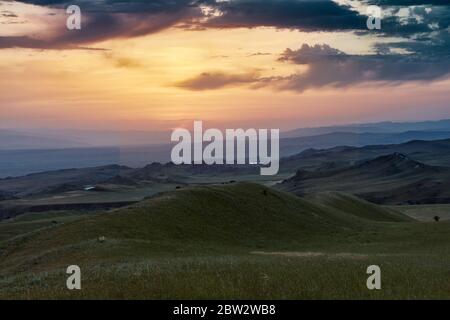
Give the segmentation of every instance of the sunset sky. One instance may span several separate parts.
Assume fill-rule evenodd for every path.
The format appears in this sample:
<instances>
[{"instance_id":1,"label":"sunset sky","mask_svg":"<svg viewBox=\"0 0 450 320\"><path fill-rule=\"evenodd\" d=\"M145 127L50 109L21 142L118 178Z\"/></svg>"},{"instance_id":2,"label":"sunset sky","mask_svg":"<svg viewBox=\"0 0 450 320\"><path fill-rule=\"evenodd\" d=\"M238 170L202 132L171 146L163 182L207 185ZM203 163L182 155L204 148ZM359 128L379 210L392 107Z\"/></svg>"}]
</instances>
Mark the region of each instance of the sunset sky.
<instances>
[{"instance_id":1,"label":"sunset sky","mask_svg":"<svg viewBox=\"0 0 450 320\"><path fill-rule=\"evenodd\" d=\"M290 129L299 127L388 120L397 121L450 118L450 0L379 0L375 1L325 0L148 0L121 1L117 0L82 1L74 0L27 0L23 1L0 1L0 128L61 128L135 130L165 130L181 126L190 126L193 120L202 120L215 127L241 127ZM379 3L384 13L381 30L367 30L366 6ZM72 4L79 5L82 11L82 30L67 30L65 9Z\"/></svg>"}]
</instances>

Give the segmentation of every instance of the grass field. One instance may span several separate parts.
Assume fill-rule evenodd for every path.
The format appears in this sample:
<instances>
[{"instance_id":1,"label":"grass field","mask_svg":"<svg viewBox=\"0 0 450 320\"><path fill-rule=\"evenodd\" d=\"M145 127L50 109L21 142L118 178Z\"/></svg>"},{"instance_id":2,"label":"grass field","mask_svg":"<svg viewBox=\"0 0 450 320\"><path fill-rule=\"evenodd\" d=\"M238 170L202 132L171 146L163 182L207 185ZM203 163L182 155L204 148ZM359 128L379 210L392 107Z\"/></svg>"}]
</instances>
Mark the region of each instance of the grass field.
<instances>
[{"instance_id":1,"label":"grass field","mask_svg":"<svg viewBox=\"0 0 450 320\"><path fill-rule=\"evenodd\" d=\"M239 183L230 185L188 188L163 194L126 208L82 216L71 213L55 213L45 216L25 216L17 220L0 224L0 230L14 230L0 239L0 298L7 299L105 298L116 299L384 299L415 299L450 298L450 222L431 223L415 221L397 210L377 206L354 197L338 193L325 193L303 199L256 184ZM69 291L66 287L66 267L73 264L80 265L82 272L82 291ZM373 264L380 265L382 272L382 291L369 291L366 286L367 267ZM98 241L99 237L105 237L106 241Z\"/></svg>"}]
</instances>

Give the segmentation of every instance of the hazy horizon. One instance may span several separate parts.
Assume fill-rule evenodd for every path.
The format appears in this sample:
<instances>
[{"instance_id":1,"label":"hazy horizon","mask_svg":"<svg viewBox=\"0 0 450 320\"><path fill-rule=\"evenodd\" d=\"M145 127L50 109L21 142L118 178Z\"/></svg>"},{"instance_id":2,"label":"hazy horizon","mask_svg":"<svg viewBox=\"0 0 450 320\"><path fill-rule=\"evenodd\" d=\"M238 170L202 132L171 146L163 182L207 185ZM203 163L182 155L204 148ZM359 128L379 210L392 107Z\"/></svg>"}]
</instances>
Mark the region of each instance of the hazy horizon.
<instances>
[{"instance_id":1,"label":"hazy horizon","mask_svg":"<svg viewBox=\"0 0 450 320\"><path fill-rule=\"evenodd\" d=\"M0 150L41 149L84 148L139 146L166 146L171 144L170 138L172 131L116 130L88 130L67 128L63 129L41 128L0 128L1 137L0 142ZM281 129L281 138L314 137L328 134L335 132L360 134L365 133L381 134L386 133L399 133L413 131L421 131L425 132L438 130L450 132L450 119L441 119L437 120L411 121L398 122L390 121L349 123L319 126L290 128L285 130ZM186 123L184 128L192 132L192 124ZM212 128L206 122L203 128ZM228 128L219 128L224 130Z\"/></svg>"}]
</instances>

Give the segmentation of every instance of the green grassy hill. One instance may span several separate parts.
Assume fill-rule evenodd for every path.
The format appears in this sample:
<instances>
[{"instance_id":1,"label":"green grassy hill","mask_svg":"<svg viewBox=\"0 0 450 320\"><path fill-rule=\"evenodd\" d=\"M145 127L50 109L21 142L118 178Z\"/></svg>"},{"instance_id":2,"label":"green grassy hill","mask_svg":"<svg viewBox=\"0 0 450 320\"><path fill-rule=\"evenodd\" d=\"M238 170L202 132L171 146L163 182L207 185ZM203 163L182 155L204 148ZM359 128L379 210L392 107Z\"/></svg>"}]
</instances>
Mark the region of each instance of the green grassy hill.
<instances>
[{"instance_id":1,"label":"green grassy hill","mask_svg":"<svg viewBox=\"0 0 450 320\"><path fill-rule=\"evenodd\" d=\"M39 298L292 298L346 298L408 296L409 285L405 281L397 290L376 294L368 292L365 288L365 267L374 262L385 263L387 276L398 280L398 274L403 271L421 275L435 274L431 282L425 277L411 294L423 297L431 294L442 296L446 289L441 287L449 273L439 273L447 265L450 234L449 223L425 224L413 222L405 216L390 209L384 209L344 194L323 194L311 199L303 199L256 184L241 183L222 186L187 188L153 197L133 206L89 216L46 227L0 242L0 297ZM74 293L65 289L65 268L73 263L79 265L83 271L83 290ZM427 255L427 261L439 261L433 264L422 264L423 255Z\"/></svg>"},{"instance_id":2,"label":"green grassy hill","mask_svg":"<svg viewBox=\"0 0 450 320\"><path fill-rule=\"evenodd\" d=\"M209 247L243 247L256 248L261 245L274 247L283 245L287 242L312 243L316 237L325 237L330 233L348 233L351 229L372 228L370 221L410 221L407 217L393 211L372 205L354 197L344 195L323 197L310 201L256 184L241 183L221 186L196 187L162 194L131 206L51 228L20 240L18 246L14 241L6 251L9 256L15 257L22 251L45 252L74 245L89 246L100 237L105 237L110 241L132 241L143 242L156 253L160 252L161 247L170 247L169 252L188 251L198 252L199 244L205 249Z\"/></svg>"}]
</instances>

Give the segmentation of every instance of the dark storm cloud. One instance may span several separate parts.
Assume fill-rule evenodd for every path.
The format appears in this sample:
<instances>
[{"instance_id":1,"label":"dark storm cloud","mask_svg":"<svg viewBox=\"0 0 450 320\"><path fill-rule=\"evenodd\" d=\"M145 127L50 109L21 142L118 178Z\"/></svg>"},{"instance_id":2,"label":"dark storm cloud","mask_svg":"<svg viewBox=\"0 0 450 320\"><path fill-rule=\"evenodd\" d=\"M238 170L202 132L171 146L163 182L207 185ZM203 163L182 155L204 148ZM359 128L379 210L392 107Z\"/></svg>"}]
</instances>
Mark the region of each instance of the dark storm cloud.
<instances>
[{"instance_id":1,"label":"dark storm cloud","mask_svg":"<svg viewBox=\"0 0 450 320\"><path fill-rule=\"evenodd\" d=\"M368 3L370 4L384 6L409 6L428 5L448 5L450 4L450 0L369 0Z\"/></svg>"},{"instance_id":2,"label":"dark storm cloud","mask_svg":"<svg viewBox=\"0 0 450 320\"><path fill-rule=\"evenodd\" d=\"M65 49L76 48L100 41L123 37L123 38L139 36L157 32L171 26L184 16L185 13L181 13L168 15L164 14L154 15L150 17L138 14L133 15L101 14L90 15L85 17L81 30L71 31L65 28L65 26L61 26L60 33L53 37L48 39L38 39L31 37L24 36L20 37L0 37L0 48L9 48L13 47L32 48Z\"/></svg>"},{"instance_id":3,"label":"dark storm cloud","mask_svg":"<svg viewBox=\"0 0 450 320\"><path fill-rule=\"evenodd\" d=\"M263 26L282 28L292 28L309 31L334 30L332 31L344 30L363 29L366 25L366 18L360 15L349 7L339 5L331 0L277 0L273 1L261 0L235 0L226 2L217 2L213 4L214 8L220 11L221 15L216 17L212 17L204 24L209 27L226 28L246 27L249 28Z\"/></svg>"},{"instance_id":4,"label":"dark storm cloud","mask_svg":"<svg viewBox=\"0 0 450 320\"><path fill-rule=\"evenodd\" d=\"M24 0L20 2L54 8L63 9L72 4L79 5L82 10L84 19L82 30L75 32L71 32L62 27L53 38L39 37L43 43L37 46L43 47L58 48L84 46L107 39L132 37L154 33L177 24L192 30L203 30L207 28L230 28L243 27L250 28L264 26L310 31L354 31L360 34L367 34L366 22L367 18L348 6L338 4L331 0L231 0L227 1L205 0L102 0L95 1L82 0ZM450 7L440 7L429 11L422 7L411 8L411 17L401 19L396 16L388 16L383 19L383 28L377 35L384 36L410 37L420 33L432 32L437 25L440 30L450 26ZM11 38L11 46L19 44L24 47L36 47L35 38L24 38L18 39ZM385 4L398 4L400 0L384 0ZM200 10L202 5L210 9L213 14ZM410 1L410 2L427 4L434 1ZM8 39L3 38L3 47L8 47ZM415 18L422 17L420 21Z\"/></svg>"},{"instance_id":5,"label":"dark storm cloud","mask_svg":"<svg viewBox=\"0 0 450 320\"><path fill-rule=\"evenodd\" d=\"M399 7L393 10L394 15L386 17L383 20L382 32L388 36L394 36L415 37L417 34L431 32L438 30L446 30L450 25L450 6L419 6L415 7ZM402 11L403 9L403 13L407 12L407 16L400 16Z\"/></svg>"},{"instance_id":6,"label":"dark storm cloud","mask_svg":"<svg viewBox=\"0 0 450 320\"><path fill-rule=\"evenodd\" d=\"M195 6L199 1L189 0L20 0L20 2L24 3L56 8L66 8L70 5L77 5L85 11L91 12L95 11L99 12L120 13L148 13L175 12L191 6Z\"/></svg>"},{"instance_id":7,"label":"dark storm cloud","mask_svg":"<svg viewBox=\"0 0 450 320\"><path fill-rule=\"evenodd\" d=\"M329 0L234 0L217 2L212 0L208 3L220 15L210 15L206 21L201 21L201 26L212 28L234 28L241 27L250 28L264 26L268 27L283 28L307 31L353 31L359 35L373 34L375 32L367 29L367 15L357 12L355 8ZM370 0L366 1L360 0L364 4L374 4L382 6L383 12L382 30L377 31L377 35L387 37L413 37L418 34L435 31L436 28L442 30L450 27L450 0L431 1L427 0ZM409 16L403 16L406 8Z\"/></svg>"},{"instance_id":8,"label":"dark storm cloud","mask_svg":"<svg viewBox=\"0 0 450 320\"><path fill-rule=\"evenodd\" d=\"M63 27L56 31L57 35L49 39L38 37L43 42L37 45L35 37L3 38L0 47L57 48L70 48L87 45L103 40L132 37L154 33L182 22L185 28L200 30L207 28L224 28L270 26L280 28L292 28L312 31L329 30L344 30L363 29L365 25L365 18L360 16L356 12L345 6L341 6L330 0L236 0L227 2L212 0L101 0L96 1L80 0L23 0L19 2L59 9L63 9L71 5L77 5L81 8L84 19L82 29L76 32L70 32ZM201 4L222 13L220 17L209 16L200 8Z\"/></svg>"},{"instance_id":9,"label":"dark storm cloud","mask_svg":"<svg viewBox=\"0 0 450 320\"><path fill-rule=\"evenodd\" d=\"M201 15L201 11L195 4L199 1L185 0L157 0L153 1L137 0L126 1L114 0L89 1L81 0L59 1L55 0L26 0L20 2L39 5L62 10L70 5L79 5L82 11L82 30L70 31L63 25L52 32L57 34L48 39L44 35L38 38L26 36L18 37L0 37L0 48L20 47L27 48L69 49L82 47L97 42L117 38L127 38L145 35L157 32L172 26L180 21L192 19Z\"/></svg>"},{"instance_id":10,"label":"dark storm cloud","mask_svg":"<svg viewBox=\"0 0 450 320\"><path fill-rule=\"evenodd\" d=\"M173 25L184 18L190 15L190 11L179 11L168 14L164 12L150 15L144 13L128 14L105 13L99 14L97 13L88 15L82 29L72 32L66 30L59 36L52 40L56 43L90 43L117 38L126 38L140 36L157 32L167 28Z\"/></svg>"}]
</instances>

